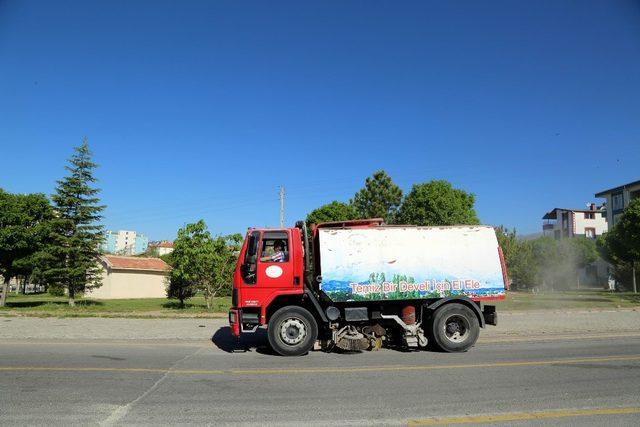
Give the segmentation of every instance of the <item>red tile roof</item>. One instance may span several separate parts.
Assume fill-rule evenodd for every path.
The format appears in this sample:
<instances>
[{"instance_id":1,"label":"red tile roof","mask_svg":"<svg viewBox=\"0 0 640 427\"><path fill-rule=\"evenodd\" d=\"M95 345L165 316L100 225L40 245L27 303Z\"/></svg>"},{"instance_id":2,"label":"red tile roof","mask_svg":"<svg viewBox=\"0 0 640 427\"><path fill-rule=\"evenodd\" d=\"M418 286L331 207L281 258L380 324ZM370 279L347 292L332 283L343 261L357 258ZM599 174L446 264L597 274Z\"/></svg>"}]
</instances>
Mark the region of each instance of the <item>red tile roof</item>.
<instances>
[{"instance_id":1,"label":"red tile roof","mask_svg":"<svg viewBox=\"0 0 640 427\"><path fill-rule=\"evenodd\" d=\"M161 259L157 258L131 257L125 256L103 255L102 258L109 268L116 270L134 270L157 271L166 271L170 269L169 265Z\"/></svg>"}]
</instances>

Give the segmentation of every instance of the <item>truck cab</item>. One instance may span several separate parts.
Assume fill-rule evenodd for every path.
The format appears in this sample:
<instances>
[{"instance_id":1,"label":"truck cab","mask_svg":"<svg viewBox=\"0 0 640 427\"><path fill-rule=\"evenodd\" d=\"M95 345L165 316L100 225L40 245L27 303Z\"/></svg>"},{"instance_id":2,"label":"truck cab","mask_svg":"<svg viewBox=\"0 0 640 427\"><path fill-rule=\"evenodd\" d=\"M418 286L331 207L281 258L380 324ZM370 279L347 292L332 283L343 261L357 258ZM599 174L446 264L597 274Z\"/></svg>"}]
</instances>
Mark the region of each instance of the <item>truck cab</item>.
<instances>
[{"instance_id":1,"label":"truck cab","mask_svg":"<svg viewBox=\"0 0 640 427\"><path fill-rule=\"evenodd\" d=\"M268 229L259 229L255 228L248 231L239 256L233 279L232 308L230 312L230 321L233 335L238 336L243 332L253 332L258 326L266 324L267 318L267 310L276 299L284 297L291 299L301 299L304 292L303 280L304 272L303 253L300 229L296 228ZM275 251L274 246L277 242L282 244L283 257L274 257Z\"/></svg>"}]
</instances>

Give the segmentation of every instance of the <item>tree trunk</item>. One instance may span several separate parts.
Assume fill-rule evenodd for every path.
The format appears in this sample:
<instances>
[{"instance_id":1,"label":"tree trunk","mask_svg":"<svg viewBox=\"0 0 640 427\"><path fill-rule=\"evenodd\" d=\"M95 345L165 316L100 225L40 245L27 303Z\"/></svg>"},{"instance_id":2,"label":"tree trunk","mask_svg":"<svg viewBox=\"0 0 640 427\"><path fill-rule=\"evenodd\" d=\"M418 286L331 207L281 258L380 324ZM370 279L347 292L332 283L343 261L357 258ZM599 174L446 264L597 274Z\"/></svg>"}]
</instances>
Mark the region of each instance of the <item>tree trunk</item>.
<instances>
[{"instance_id":1,"label":"tree trunk","mask_svg":"<svg viewBox=\"0 0 640 427\"><path fill-rule=\"evenodd\" d=\"M68 300L69 306L74 307L75 305L75 290L72 284L69 287L68 293L69 291L69 302Z\"/></svg>"},{"instance_id":2,"label":"tree trunk","mask_svg":"<svg viewBox=\"0 0 640 427\"><path fill-rule=\"evenodd\" d=\"M7 293L9 290L9 283L10 277L4 276L3 277L4 282L2 286L2 291L0 297L0 307L4 307L6 303L6 297Z\"/></svg>"},{"instance_id":3,"label":"tree trunk","mask_svg":"<svg viewBox=\"0 0 640 427\"><path fill-rule=\"evenodd\" d=\"M635 264L635 263L634 262L632 269L632 274L633 292L636 293L637 293L636 273Z\"/></svg>"}]
</instances>

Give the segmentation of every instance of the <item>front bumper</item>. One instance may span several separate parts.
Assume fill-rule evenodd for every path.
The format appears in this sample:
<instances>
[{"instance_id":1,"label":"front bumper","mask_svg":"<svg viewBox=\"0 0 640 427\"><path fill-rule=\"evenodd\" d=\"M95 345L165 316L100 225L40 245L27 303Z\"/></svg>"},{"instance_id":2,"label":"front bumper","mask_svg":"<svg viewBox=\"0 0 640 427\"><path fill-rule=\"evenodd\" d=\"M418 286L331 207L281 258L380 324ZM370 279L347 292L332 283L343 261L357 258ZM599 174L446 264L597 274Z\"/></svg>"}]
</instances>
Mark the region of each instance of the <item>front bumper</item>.
<instances>
[{"instance_id":1,"label":"front bumper","mask_svg":"<svg viewBox=\"0 0 640 427\"><path fill-rule=\"evenodd\" d=\"M254 310L247 310L240 308L231 308L229 312L229 322L232 335L238 337L243 333L254 333L260 325L260 314Z\"/></svg>"},{"instance_id":2,"label":"front bumper","mask_svg":"<svg viewBox=\"0 0 640 427\"><path fill-rule=\"evenodd\" d=\"M229 322L230 328L232 335L236 337L240 337L240 311L234 308L232 308L229 312Z\"/></svg>"}]
</instances>

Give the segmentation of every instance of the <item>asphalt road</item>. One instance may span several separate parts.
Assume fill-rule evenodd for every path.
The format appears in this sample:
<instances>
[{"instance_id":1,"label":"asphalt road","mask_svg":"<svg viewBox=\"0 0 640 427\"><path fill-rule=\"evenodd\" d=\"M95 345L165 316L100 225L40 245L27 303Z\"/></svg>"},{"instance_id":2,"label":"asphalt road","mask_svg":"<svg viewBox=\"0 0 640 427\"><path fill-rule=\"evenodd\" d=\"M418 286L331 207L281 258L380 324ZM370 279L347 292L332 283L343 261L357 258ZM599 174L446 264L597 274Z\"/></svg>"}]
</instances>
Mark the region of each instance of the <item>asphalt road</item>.
<instances>
[{"instance_id":1,"label":"asphalt road","mask_svg":"<svg viewBox=\"0 0 640 427\"><path fill-rule=\"evenodd\" d=\"M270 354L262 345L263 335L247 343L249 351L235 351L225 328L214 334L214 341L120 341L92 340L54 341L13 339L0 342L0 424L58 425L81 424L121 425L126 424L255 424L382 425L481 423L512 425L640 425L640 336L607 338L597 335L580 339L534 337L481 342L467 353L401 352L391 350L346 354L314 352L300 358L284 358Z\"/></svg>"}]
</instances>

